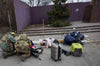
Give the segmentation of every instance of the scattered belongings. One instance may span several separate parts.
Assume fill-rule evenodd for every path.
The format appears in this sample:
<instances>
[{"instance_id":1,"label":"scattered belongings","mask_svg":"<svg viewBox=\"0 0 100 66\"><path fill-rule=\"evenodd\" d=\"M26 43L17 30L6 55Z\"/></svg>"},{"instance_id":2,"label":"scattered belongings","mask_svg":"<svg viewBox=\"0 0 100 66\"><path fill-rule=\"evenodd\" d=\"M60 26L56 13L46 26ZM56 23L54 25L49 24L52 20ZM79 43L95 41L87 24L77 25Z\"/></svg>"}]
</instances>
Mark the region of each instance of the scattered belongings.
<instances>
[{"instance_id":1,"label":"scattered belongings","mask_svg":"<svg viewBox=\"0 0 100 66\"><path fill-rule=\"evenodd\" d=\"M71 48L72 55L75 56L80 57L81 56L83 52L83 48L81 44L79 43L72 43Z\"/></svg>"},{"instance_id":2,"label":"scattered belongings","mask_svg":"<svg viewBox=\"0 0 100 66\"><path fill-rule=\"evenodd\" d=\"M71 33L69 34L71 35L66 35L64 39L64 44L67 45L71 45L73 43L79 43L83 45L82 40L84 39L84 35L79 32L75 31Z\"/></svg>"},{"instance_id":3,"label":"scattered belongings","mask_svg":"<svg viewBox=\"0 0 100 66\"><path fill-rule=\"evenodd\" d=\"M60 43L64 43L64 40L60 39L57 41Z\"/></svg>"},{"instance_id":4,"label":"scattered belongings","mask_svg":"<svg viewBox=\"0 0 100 66\"><path fill-rule=\"evenodd\" d=\"M82 40L84 39L84 35L79 32L75 31L71 32L73 33L70 33L71 36L75 38L76 38L77 41Z\"/></svg>"},{"instance_id":5,"label":"scattered belongings","mask_svg":"<svg viewBox=\"0 0 100 66\"><path fill-rule=\"evenodd\" d=\"M26 59L26 58L30 57L31 54L30 49L30 38L29 40L26 34L20 34L18 39L15 45L16 51L16 53L18 56L21 55L21 61L25 61Z\"/></svg>"},{"instance_id":6,"label":"scattered belongings","mask_svg":"<svg viewBox=\"0 0 100 66\"><path fill-rule=\"evenodd\" d=\"M45 48L50 48L51 46L51 45L55 39L53 38L47 38L39 40L41 41L40 44L42 46Z\"/></svg>"},{"instance_id":7,"label":"scattered belongings","mask_svg":"<svg viewBox=\"0 0 100 66\"><path fill-rule=\"evenodd\" d=\"M3 58L5 59L9 56L14 55L15 54L14 50L15 52L15 48L14 45L16 41L15 38L15 33L13 32L6 34L1 38L1 43L0 48L1 46L2 52L1 50Z\"/></svg>"},{"instance_id":8,"label":"scattered belongings","mask_svg":"<svg viewBox=\"0 0 100 66\"><path fill-rule=\"evenodd\" d=\"M51 58L56 61L61 60L62 49L60 44L59 46L59 43L53 43L51 46Z\"/></svg>"},{"instance_id":9,"label":"scattered belongings","mask_svg":"<svg viewBox=\"0 0 100 66\"><path fill-rule=\"evenodd\" d=\"M62 49L62 54L63 54L67 56L71 55L71 52L64 49Z\"/></svg>"},{"instance_id":10,"label":"scattered belongings","mask_svg":"<svg viewBox=\"0 0 100 66\"><path fill-rule=\"evenodd\" d=\"M20 55L20 53L24 53L20 56L22 56L21 60L24 61L25 61L25 59L29 57L31 55L33 55L35 57L39 57L39 53L40 55L43 51L43 49L44 48L35 46L33 42L32 43L32 39L31 41L26 34L20 34L16 43L15 48L16 46L16 51L17 55Z\"/></svg>"},{"instance_id":11,"label":"scattered belongings","mask_svg":"<svg viewBox=\"0 0 100 66\"><path fill-rule=\"evenodd\" d=\"M64 39L64 45L71 45L71 44L76 42L76 39L73 37L69 35L66 35Z\"/></svg>"},{"instance_id":12,"label":"scattered belongings","mask_svg":"<svg viewBox=\"0 0 100 66\"><path fill-rule=\"evenodd\" d=\"M38 57L40 53L41 55L43 51L43 48L41 47L34 46L34 42L33 44L32 40L30 46L31 54Z\"/></svg>"},{"instance_id":13,"label":"scattered belongings","mask_svg":"<svg viewBox=\"0 0 100 66\"><path fill-rule=\"evenodd\" d=\"M34 41L30 40L26 34L20 34L17 41L16 40L15 47L16 53L17 55L21 55L21 60L23 61L27 60L25 59L29 57L32 55L35 57L39 58L41 60L39 57L39 56L43 51L43 47L47 48L51 48L51 58L56 61L61 60L62 53L63 54L67 56L71 55L80 57L81 56L83 52L82 41L84 39L84 35L83 35L80 33L76 31L73 32L69 34L71 35L66 35L64 39L57 40L54 38L49 38L39 39L38 41ZM69 51L68 51L64 49L62 49L62 46L58 43L62 43L62 45L65 44L66 45L70 45L71 46L71 50ZM34 45L40 45L40 47L36 46ZM6 38L2 38L3 40ZM92 42L94 41L89 41Z\"/></svg>"}]
</instances>

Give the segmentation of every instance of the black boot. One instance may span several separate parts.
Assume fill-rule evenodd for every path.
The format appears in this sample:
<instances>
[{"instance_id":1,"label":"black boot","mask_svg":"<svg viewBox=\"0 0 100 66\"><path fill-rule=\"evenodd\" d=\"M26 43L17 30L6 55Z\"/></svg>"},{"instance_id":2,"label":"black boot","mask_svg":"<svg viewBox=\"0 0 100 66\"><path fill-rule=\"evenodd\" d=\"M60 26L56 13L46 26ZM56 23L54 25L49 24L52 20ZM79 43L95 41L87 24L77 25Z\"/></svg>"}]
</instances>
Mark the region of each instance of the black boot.
<instances>
[{"instance_id":1,"label":"black boot","mask_svg":"<svg viewBox=\"0 0 100 66\"><path fill-rule=\"evenodd\" d=\"M3 58L6 59L7 59L7 54L6 53L2 53Z\"/></svg>"}]
</instances>

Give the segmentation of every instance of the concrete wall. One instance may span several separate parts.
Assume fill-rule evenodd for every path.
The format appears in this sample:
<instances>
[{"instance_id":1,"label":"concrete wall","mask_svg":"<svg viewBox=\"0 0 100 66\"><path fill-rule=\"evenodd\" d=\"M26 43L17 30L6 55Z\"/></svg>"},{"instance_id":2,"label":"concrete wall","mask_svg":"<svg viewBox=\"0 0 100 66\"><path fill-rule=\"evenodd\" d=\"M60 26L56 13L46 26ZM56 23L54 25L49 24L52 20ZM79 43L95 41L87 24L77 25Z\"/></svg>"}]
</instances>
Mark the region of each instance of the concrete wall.
<instances>
[{"instance_id":1,"label":"concrete wall","mask_svg":"<svg viewBox=\"0 0 100 66\"><path fill-rule=\"evenodd\" d=\"M32 24L41 24L43 19L44 19L46 23L48 20L47 10L48 11L50 11L52 7L53 6L41 6L39 7L32 7L31 9L32 13L31 11L32 15Z\"/></svg>"},{"instance_id":2,"label":"concrete wall","mask_svg":"<svg viewBox=\"0 0 100 66\"><path fill-rule=\"evenodd\" d=\"M89 5L89 1L88 3L75 3L69 4L69 8L71 11L71 15L69 19L66 21L82 21L85 8L85 7Z\"/></svg>"},{"instance_id":3,"label":"concrete wall","mask_svg":"<svg viewBox=\"0 0 100 66\"><path fill-rule=\"evenodd\" d=\"M32 10L31 9L32 13L32 24L41 24L42 23L42 19L45 19L45 23L46 21L47 23L48 19L47 11L50 11L52 7L53 6L41 6L39 7L33 7L31 8ZM68 5L68 6L71 11L71 15L69 19L66 21L82 21L83 17L83 15L85 7L89 5L89 2L85 3L73 3Z\"/></svg>"},{"instance_id":4,"label":"concrete wall","mask_svg":"<svg viewBox=\"0 0 100 66\"><path fill-rule=\"evenodd\" d=\"M28 26L28 25L37 24L41 24L42 23L42 19L46 20L44 21L47 22L48 20L47 10L48 11L50 11L52 7L53 6L46 6L34 7L30 7L23 3L18 0L14 0L15 12L16 16L17 26L18 31L19 31ZM86 6L89 5L89 2L85 3L73 3L68 5L68 7L69 7L71 11L71 15L69 19L66 21L82 21L83 17L83 13Z\"/></svg>"},{"instance_id":5,"label":"concrete wall","mask_svg":"<svg viewBox=\"0 0 100 66\"><path fill-rule=\"evenodd\" d=\"M32 21L31 16L31 10L30 12L31 8L30 7L23 3L18 0L14 0L15 12L17 24L17 27L18 31L22 30L23 29L29 25L30 25Z\"/></svg>"}]
</instances>

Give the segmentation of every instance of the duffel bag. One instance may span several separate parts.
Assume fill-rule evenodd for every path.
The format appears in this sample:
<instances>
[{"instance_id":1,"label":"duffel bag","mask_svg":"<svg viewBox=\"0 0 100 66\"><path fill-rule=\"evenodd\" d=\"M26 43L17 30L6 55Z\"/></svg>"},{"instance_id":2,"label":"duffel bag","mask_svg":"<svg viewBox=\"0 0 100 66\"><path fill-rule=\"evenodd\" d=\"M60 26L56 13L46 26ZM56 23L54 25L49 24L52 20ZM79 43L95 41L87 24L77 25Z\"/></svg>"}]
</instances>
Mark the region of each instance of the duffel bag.
<instances>
[{"instance_id":1,"label":"duffel bag","mask_svg":"<svg viewBox=\"0 0 100 66\"><path fill-rule=\"evenodd\" d=\"M67 45L71 45L71 44L76 42L76 39L73 37L69 35L66 35L64 39L64 44Z\"/></svg>"}]
</instances>

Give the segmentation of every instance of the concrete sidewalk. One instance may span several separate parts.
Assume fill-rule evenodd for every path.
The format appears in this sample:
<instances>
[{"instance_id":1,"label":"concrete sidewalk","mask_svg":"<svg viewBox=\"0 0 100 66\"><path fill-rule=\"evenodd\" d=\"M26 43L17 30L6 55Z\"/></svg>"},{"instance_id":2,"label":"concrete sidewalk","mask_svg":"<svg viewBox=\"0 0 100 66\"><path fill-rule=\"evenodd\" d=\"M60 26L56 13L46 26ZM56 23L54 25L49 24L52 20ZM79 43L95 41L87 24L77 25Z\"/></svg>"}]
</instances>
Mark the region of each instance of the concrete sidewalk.
<instances>
[{"instance_id":1,"label":"concrete sidewalk","mask_svg":"<svg viewBox=\"0 0 100 66\"><path fill-rule=\"evenodd\" d=\"M82 56L83 57L78 57L68 56L62 55L62 60L57 62L56 62L52 60L50 55L51 53L50 54L50 49L44 49L44 51L40 56L40 57L42 60L40 61L39 59L35 58L32 56L29 58L24 62L23 63L20 59L20 56L16 56L16 55L6 58L8 59L3 59L1 53L0 54L0 66L100 66L100 44L99 42L96 42L92 43L85 43L84 48L84 52ZM66 35L48 35L44 36L34 36L36 37L32 36L28 37L32 40L36 40L46 38L53 38L60 39L64 39L64 36ZM77 22L73 22L71 27L86 26L96 25L100 25L100 23L87 23ZM99 32L97 33L84 33L84 35L88 35L88 39L91 40L100 40L100 34ZM64 46L62 45L63 48L70 51L70 47L68 46ZM33 27L32 29L34 29Z\"/></svg>"},{"instance_id":2,"label":"concrete sidewalk","mask_svg":"<svg viewBox=\"0 0 100 66\"><path fill-rule=\"evenodd\" d=\"M26 60L27 61L21 62L21 61L19 56L13 56L9 57L6 59L0 58L0 66L100 66L100 44L98 43L96 44L85 44L84 47L84 52L82 57L78 57L68 56L62 55L62 60L57 62L53 61L50 56L50 49L44 49L43 55L42 53L40 56L40 57L42 60L41 61L38 59L31 56L31 57ZM65 47L62 48L67 48L67 49L69 48L65 46Z\"/></svg>"},{"instance_id":3,"label":"concrete sidewalk","mask_svg":"<svg viewBox=\"0 0 100 66\"><path fill-rule=\"evenodd\" d=\"M32 56L25 61L26 62L21 62L20 57L21 56L15 56L17 55L6 58L8 59L3 59L1 53L0 54L0 66L100 66L100 43L98 42L94 42L96 43L85 43L84 48L84 52L82 56L83 57L78 57L68 56L62 55L62 60L57 62L53 61L51 58L50 53L51 55L50 51L50 47L49 49L44 49L44 51L40 56L40 57L42 60L40 61L39 59L35 58ZM90 36L87 38L91 39L100 40L100 33L89 33L87 34L86 35ZM44 36L32 37L33 36L29 37L31 40L37 40L41 38L46 38L47 36L42 37ZM57 35L51 36L51 35L47 37L52 37L58 39L62 39L65 37L63 36L58 36L60 35L56 36ZM66 50L70 51L70 47L68 46L63 46L62 44L62 48L66 49Z\"/></svg>"}]
</instances>

